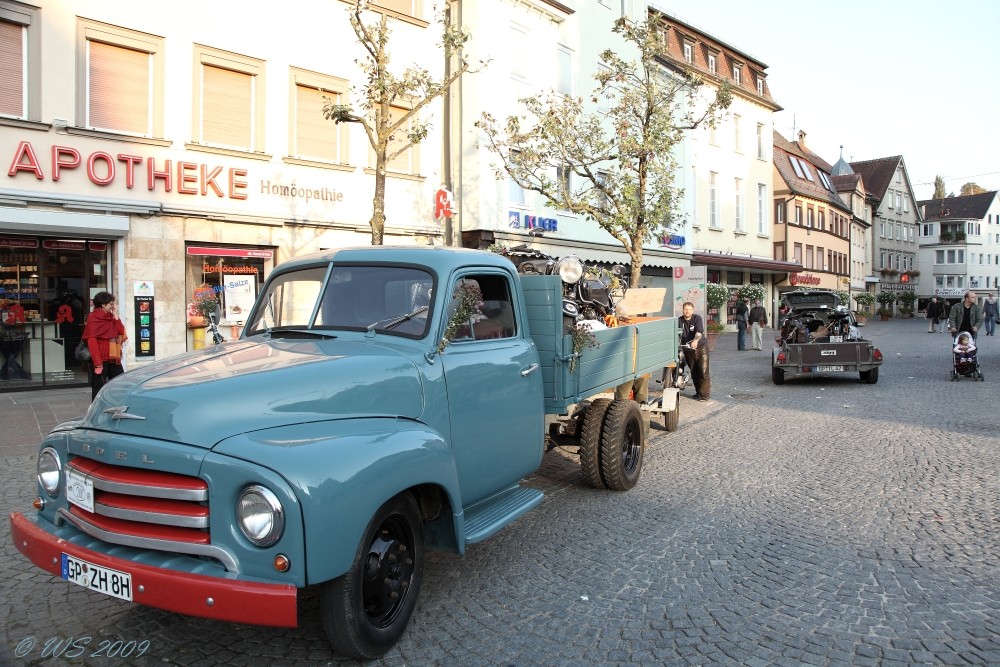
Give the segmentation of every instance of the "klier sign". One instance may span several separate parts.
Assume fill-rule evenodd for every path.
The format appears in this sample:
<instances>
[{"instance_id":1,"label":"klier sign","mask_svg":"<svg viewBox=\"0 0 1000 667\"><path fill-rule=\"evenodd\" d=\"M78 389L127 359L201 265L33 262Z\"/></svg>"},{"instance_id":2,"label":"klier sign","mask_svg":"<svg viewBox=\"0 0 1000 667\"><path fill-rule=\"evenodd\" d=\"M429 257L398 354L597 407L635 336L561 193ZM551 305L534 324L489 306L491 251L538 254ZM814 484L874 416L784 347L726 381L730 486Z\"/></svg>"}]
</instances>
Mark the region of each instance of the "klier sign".
<instances>
[{"instance_id":1,"label":"klier sign","mask_svg":"<svg viewBox=\"0 0 1000 667\"><path fill-rule=\"evenodd\" d=\"M789 276L789 282L792 286L805 285L818 285L822 282L819 277L812 274L804 273L791 273Z\"/></svg>"}]
</instances>

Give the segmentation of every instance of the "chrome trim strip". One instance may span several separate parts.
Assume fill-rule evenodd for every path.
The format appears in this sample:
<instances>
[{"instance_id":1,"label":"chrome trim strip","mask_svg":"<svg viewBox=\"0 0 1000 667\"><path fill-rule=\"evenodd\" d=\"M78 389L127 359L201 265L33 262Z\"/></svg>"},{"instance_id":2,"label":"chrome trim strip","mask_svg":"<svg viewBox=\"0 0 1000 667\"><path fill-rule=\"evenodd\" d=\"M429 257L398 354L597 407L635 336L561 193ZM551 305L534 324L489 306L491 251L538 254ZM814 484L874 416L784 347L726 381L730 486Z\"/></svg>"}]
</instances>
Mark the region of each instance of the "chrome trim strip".
<instances>
[{"instance_id":1,"label":"chrome trim strip","mask_svg":"<svg viewBox=\"0 0 1000 667\"><path fill-rule=\"evenodd\" d=\"M209 527L209 517L191 516L120 508L109 506L99 502L94 503L95 514L120 519L162 525L201 529Z\"/></svg>"},{"instance_id":2,"label":"chrome trim strip","mask_svg":"<svg viewBox=\"0 0 1000 667\"><path fill-rule=\"evenodd\" d=\"M71 468L78 474L86 477L92 480L95 489L128 495L165 499L192 501L208 501L208 489L175 489L167 487L146 486L105 480L83 471L78 468L70 461L66 467Z\"/></svg>"},{"instance_id":3,"label":"chrome trim strip","mask_svg":"<svg viewBox=\"0 0 1000 667\"><path fill-rule=\"evenodd\" d=\"M109 543L138 548L148 548L168 552L210 557L219 560L228 571L236 574L240 573L239 565L235 557L228 551L220 547L212 545L201 545L148 538L124 536L106 531L90 524L81 518L74 516L65 508L60 508L57 512L57 518L68 522L86 534Z\"/></svg>"}]
</instances>

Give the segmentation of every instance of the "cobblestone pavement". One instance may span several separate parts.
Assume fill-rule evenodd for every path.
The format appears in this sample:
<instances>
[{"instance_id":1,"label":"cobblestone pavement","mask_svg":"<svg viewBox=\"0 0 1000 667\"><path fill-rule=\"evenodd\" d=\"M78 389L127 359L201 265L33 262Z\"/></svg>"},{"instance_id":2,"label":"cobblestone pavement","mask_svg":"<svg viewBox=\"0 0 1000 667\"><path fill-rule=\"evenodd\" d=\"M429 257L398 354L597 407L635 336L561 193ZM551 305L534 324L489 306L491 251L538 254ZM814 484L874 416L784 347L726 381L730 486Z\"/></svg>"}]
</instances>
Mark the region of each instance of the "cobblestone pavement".
<instances>
[{"instance_id":1,"label":"cobblestone pavement","mask_svg":"<svg viewBox=\"0 0 1000 667\"><path fill-rule=\"evenodd\" d=\"M979 354L986 382L949 382L950 358L945 334L928 335L921 319L870 323L866 330L887 357L877 386L844 374L771 384L769 352L736 352L735 335L722 335L712 356L713 400L705 404L683 398L680 429L673 434L655 428L639 486L627 493L600 492L584 486L574 454L555 450L529 482L547 493L544 504L488 541L472 546L465 557L435 553L428 558L420 601L403 641L375 665L708 665L999 665L1000 661L1000 463L996 394L1000 378L1000 342L983 336ZM0 530L5 565L0 576L5 612L0 630L0 665L319 665L335 663L321 630L315 593L304 596L300 628L289 630L239 626L183 617L106 598L41 573L12 548L6 519ZM34 447L20 441L1 443L3 510L25 510L34 496ZM8 409L0 419L0 439L13 419L22 420L25 411ZM69 397L87 403L86 389ZM28 400L22 393L2 400Z\"/></svg>"}]
</instances>

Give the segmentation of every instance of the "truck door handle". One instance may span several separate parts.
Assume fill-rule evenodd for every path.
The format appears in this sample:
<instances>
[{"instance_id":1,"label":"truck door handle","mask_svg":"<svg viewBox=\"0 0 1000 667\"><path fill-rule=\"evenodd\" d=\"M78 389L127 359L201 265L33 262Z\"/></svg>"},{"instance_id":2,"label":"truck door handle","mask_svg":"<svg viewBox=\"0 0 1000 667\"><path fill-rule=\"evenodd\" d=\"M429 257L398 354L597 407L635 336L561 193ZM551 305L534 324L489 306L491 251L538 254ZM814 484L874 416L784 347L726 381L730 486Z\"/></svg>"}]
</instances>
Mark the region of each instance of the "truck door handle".
<instances>
[{"instance_id":1,"label":"truck door handle","mask_svg":"<svg viewBox=\"0 0 1000 667\"><path fill-rule=\"evenodd\" d=\"M537 363L533 363L527 368L521 371L521 376L526 376L537 370L541 366Z\"/></svg>"}]
</instances>

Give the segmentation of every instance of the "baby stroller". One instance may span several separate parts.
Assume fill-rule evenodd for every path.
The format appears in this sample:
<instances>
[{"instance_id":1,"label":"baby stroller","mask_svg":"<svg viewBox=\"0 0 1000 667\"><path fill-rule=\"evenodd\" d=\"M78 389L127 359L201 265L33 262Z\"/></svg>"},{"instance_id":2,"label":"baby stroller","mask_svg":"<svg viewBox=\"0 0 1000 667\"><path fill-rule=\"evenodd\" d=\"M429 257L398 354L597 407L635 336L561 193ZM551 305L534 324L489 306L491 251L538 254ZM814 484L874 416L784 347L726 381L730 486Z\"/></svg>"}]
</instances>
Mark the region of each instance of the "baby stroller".
<instances>
[{"instance_id":1,"label":"baby stroller","mask_svg":"<svg viewBox=\"0 0 1000 667\"><path fill-rule=\"evenodd\" d=\"M953 365L951 373L951 381L957 381L962 377L969 377L980 381L984 380L978 361L978 352L973 336L967 332L959 332L952 342L952 353Z\"/></svg>"}]
</instances>

